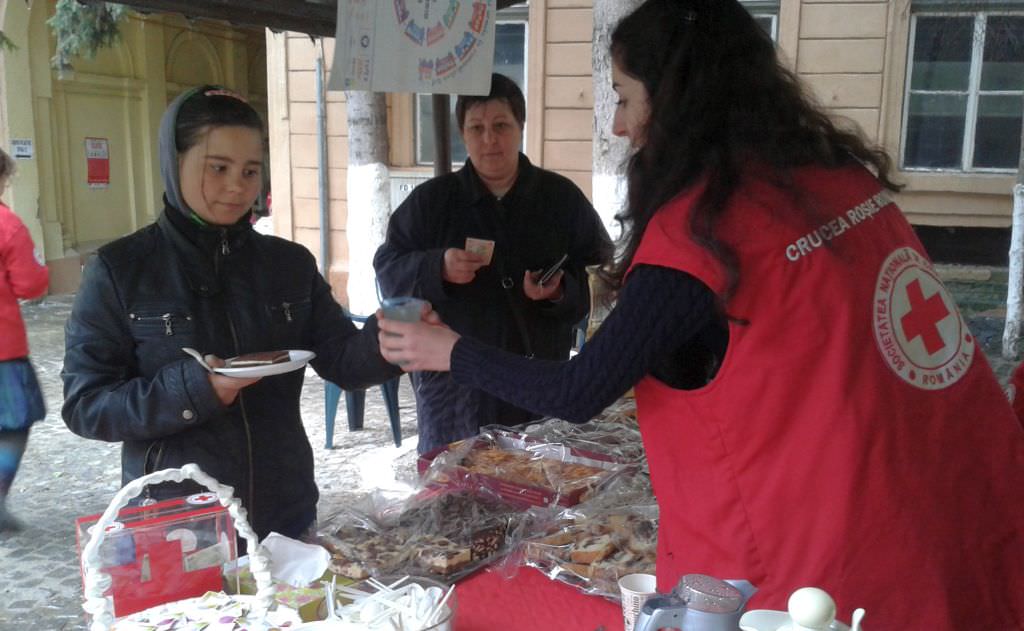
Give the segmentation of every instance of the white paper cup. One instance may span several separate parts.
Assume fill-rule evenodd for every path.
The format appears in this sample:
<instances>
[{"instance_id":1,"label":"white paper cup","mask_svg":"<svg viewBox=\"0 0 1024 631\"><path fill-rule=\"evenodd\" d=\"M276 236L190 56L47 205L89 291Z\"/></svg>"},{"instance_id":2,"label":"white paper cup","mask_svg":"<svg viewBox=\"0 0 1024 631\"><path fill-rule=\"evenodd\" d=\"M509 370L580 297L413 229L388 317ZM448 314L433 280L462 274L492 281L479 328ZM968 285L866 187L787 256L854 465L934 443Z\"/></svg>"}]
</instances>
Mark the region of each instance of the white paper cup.
<instances>
[{"instance_id":1,"label":"white paper cup","mask_svg":"<svg viewBox=\"0 0 1024 631\"><path fill-rule=\"evenodd\" d=\"M632 631L643 605L647 600L656 595L656 577L651 574L629 574L619 579L618 583L621 594L625 631Z\"/></svg>"}]
</instances>

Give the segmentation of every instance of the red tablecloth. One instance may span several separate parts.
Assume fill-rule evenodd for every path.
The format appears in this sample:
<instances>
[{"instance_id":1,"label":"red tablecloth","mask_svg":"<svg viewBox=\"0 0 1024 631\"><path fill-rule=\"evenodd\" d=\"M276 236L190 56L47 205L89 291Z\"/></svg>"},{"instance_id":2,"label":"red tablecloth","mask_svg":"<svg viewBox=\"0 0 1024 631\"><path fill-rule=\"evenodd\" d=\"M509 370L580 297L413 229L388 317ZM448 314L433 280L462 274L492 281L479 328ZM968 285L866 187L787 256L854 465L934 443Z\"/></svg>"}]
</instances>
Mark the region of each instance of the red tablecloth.
<instances>
[{"instance_id":1,"label":"red tablecloth","mask_svg":"<svg viewBox=\"0 0 1024 631\"><path fill-rule=\"evenodd\" d=\"M600 597L585 595L573 587L551 580L536 570L522 567L513 579L505 579L499 573L483 571L459 583L456 589L457 605L454 631L623 631L622 609L618 604Z\"/></svg>"}]
</instances>

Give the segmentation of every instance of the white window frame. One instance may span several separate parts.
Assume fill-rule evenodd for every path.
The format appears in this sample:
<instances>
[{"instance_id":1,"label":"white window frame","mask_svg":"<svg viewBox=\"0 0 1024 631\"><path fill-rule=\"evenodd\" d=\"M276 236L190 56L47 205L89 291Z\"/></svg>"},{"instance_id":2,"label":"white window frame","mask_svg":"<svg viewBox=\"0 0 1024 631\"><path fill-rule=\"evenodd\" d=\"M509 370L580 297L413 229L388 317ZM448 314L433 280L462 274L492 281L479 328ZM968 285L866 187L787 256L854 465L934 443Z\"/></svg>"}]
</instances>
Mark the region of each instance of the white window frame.
<instances>
[{"instance_id":1,"label":"white window frame","mask_svg":"<svg viewBox=\"0 0 1024 631\"><path fill-rule=\"evenodd\" d=\"M779 15L780 9L778 0L740 0L741 4L745 7L752 16L756 18L762 18L766 17L771 19L770 35L773 42L778 42L778 33Z\"/></svg>"},{"instance_id":2,"label":"white window frame","mask_svg":"<svg viewBox=\"0 0 1024 631\"><path fill-rule=\"evenodd\" d=\"M528 93L530 27L528 17L528 2L498 11L495 20L496 25L501 24L522 24L524 28L523 50L524 54L524 75L521 87L524 97L524 103ZM421 119L420 112L420 97L423 93L414 93L413 98L413 167L428 167L433 166L433 159L426 161L421 161L422 137L420 126ZM527 137L526 127L524 124L523 140L524 144ZM433 129L421 130L426 133L433 133ZM453 161L453 167L464 163ZM452 94L452 101L453 107L456 96Z\"/></svg>"},{"instance_id":3,"label":"white window frame","mask_svg":"<svg viewBox=\"0 0 1024 631\"><path fill-rule=\"evenodd\" d=\"M907 50L907 62L904 87L900 137L900 170L910 172L934 172L976 174L1005 174L1017 172L1017 164L1007 168L973 167L977 120L978 102L981 96L1016 96L1024 100L1024 90L981 91L980 87L984 48L987 35L987 17L992 16L1003 16L1024 17L1024 12L1009 10L952 11L928 10L912 13ZM966 95L967 99L964 130L961 149L961 164L960 168L914 166L906 164L907 135L910 110L911 87L914 70L913 54L916 42L917 19L921 17L938 17L943 18L974 17L970 73ZM959 95L965 92L949 90L914 90L913 94Z\"/></svg>"}]
</instances>

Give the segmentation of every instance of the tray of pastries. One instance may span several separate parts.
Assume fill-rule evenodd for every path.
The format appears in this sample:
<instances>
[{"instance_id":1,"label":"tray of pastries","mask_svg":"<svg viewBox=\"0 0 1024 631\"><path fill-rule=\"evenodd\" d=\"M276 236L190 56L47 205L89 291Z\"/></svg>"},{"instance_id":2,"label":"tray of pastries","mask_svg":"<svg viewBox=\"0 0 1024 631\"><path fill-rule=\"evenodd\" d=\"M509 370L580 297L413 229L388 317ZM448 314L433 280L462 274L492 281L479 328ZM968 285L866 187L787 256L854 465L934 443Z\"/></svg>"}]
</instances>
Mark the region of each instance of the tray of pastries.
<instances>
[{"instance_id":1,"label":"tray of pastries","mask_svg":"<svg viewBox=\"0 0 1024 631\"><path fill-rule=\"evenodd\" d=\"M572 506L582 501L613 477L626 470L628 466L605 454L593 453L560 444L547 443L524 435L502 430L488 430L474 438L454 443L421 456L417 464L428 484L467 489L485 488L506 500L524 506Z\"/></svg>"},{"instance_id":2,"label":"tray of pastries","mask_svg":"<svg viewBox=\"0 0 1024 631\"><path fill-rule=\"evenodd\" d=\"M503 554L506 549L506 534L518 508L503 501L456 490L433 490L417 497L397 511L384 515L370 516L350 510L338 514L319 530L318 543L326 547L332 555L329 569L336 574L354 579L364 579L370 576L411 574L430 576L449 583L464 577Z\"/></svg>"},{"instance_id":3,"label":"tray of pastries","mask_svg":"<svg viewBox=\"0 0 1024 631\"><path fill-rule=\"evenodd\" d=\"M657 542L657 524L656 509L645 507L624 507L615 511L593 515L558 520L542 533L526 538L523 542L525 564L539 569L553 578L578 586L584 591L619 599L618 578L633 573L654 573Z\"/></svg>"}]
</instances>

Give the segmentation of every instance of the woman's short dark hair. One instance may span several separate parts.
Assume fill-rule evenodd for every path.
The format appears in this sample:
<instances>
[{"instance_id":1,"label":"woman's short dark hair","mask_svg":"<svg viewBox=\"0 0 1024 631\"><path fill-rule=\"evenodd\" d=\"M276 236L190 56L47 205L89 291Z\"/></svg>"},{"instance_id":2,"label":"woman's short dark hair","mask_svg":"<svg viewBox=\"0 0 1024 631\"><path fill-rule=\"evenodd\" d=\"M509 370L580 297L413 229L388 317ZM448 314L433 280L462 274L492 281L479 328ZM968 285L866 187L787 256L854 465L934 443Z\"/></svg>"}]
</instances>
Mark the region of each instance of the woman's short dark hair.
<instances>
[{"instance_id":1,"label":"woman's short dark hair","mask_svg":"<svg viewBox=\"0 0 1024 631\"><path fill-rule=\"evenodd\" d=\"M186 152L200 141L206 132L211 128L231 126L251 128L259 132L263 138L264 130L262 120L256 110L238 95L220 86L206 85L196 89L194 94L183 102L177 115L175 133L175 149L180 153Z\"/></svg>"},{"instance_id":2,"label":"woman's short dark hair","mask_svg":"<svg viewBox=\"0 0 1024 631\"><path fill-rule=\"evenodd\" d=\"M611 37L611 57L622 71L643 83L650 99L650 111L641 147L628 162L628 204L617 217L625 228L622 255L605 278L618 287L631 263L643 233L653 214L681 191L705 177L706 185L692 214L689 230L695 241L721 262L728 276L726 301L740 280L736 256L715 232L731 197L749 176L766 178L790 190L788 183L791 169L809 165L837 167L860 162L873 170L884 186L896 191L899 187L890 180L891 159L882 151L871 147L856 133L839 129L804 92L796 76L779 62L773 41L737 0L648 0L616 26ZM805 209L805 220L813 223L813 209Z\"/></svg>"},{"instance_id":3,"label":"woman's short dark hair","mask_svg":"<svg viewBox=\"0 0 1024 631\"><path fill-rule=\"evenodd\" d=\"M508 77L499 73L493 73L489 95L483 96L459 95L456 102L455 114L459 130L464 128L466 113L473 105L493 100L504 100L509 106L515 119L521 128L525 125L526 108L524 95L516 83Z\"/></svg>"}]
</instances>

